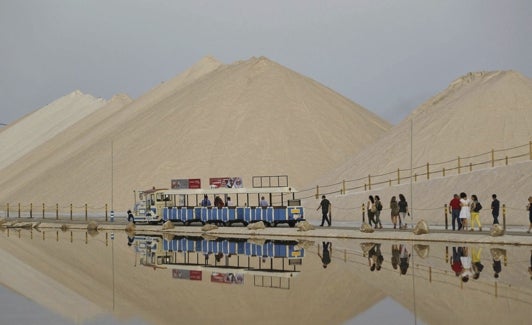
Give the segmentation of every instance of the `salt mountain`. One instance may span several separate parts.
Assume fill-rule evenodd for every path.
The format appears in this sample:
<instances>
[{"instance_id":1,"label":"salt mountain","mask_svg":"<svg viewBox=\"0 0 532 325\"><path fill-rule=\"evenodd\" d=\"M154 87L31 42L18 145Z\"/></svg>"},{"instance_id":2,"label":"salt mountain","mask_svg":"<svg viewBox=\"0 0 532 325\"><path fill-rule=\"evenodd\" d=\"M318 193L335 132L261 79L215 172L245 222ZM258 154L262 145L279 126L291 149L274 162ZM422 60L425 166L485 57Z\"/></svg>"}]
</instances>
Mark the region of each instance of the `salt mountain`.
<instances>
[{"instance_id":1,"label":"salt mountain","mask_svg":"<svg viewBox=\"0 0 532 325\"><path fill-rule=\"evenodd\" d=\"M67 203L101 206L111 202L116 210L124 210L132 206L133 190L154 186L169 187L171 178L201 178L205 185L209 177L241 176L249 187L252 175L289 175L290 184L297 187L340 164L367 144L373 142L391 127L388 123L367 110L318 83L263 57L225 65L208 56L177 77L158 86L131 103L125 96L119 96L92 114L78 121L50 140L25 155L9 166L0 170L0 202ZM42 116L38 122L47 123L46 118ZM43 107L43 116L48 112Z\"/></svg>"},{"instance_id":2,"label":"salt mountain","mask_svg":"<svg viewBox=\"0 0 532 325\"><path fill-rule=\"evenodd\" d=\"M401 169L403 178L410 175L412 147L412 167L432 165L432 172L438 169L439 173L427 181L426 176L418 177L411 188L409 179L404 178L400 185L396 181L373 187L371 191L360 189L349 191L344 195L334 193L330 198L336 207L334 215L336 219L361 221L361 205L367 201L370 194L379 195L384 202L383 221L390 224L389 199L403 192L416 211L416 219L424 218L434 223L444 224L444 204L449 203L452 194L464 191L469 194L476 193L485 208L481 215L483 221L491 223L490 201L492 193L497 193L501 202L506 204L511 217L508 221L514 224L527 223L522 215L528 198L532 193L532 161L528 160L528 144L532 139L532 80L514 71L470 73L452 82L449 87L420 106L405 119L370 146L353 155L343 164L307 186L312 188L316 185L336 184L344 180L364 179L367 184L367 176L391 173L387 178L396 179L396 170ZM461 160L462 168L461 174L457 176L457 170L447 172L446 177L442 178L442 167L435 164L452 161L451 166L457 166L457 157L475 156L484 153L481 157ZM476 166L470 174L468 166L470 162L489 161L491 149L496 150L495 158L499 159L494 168L484 165L482 170ZM504 155L512 156L517 154L525 154L517 163L505 167ZM313 198L304 202L309 207L318 206ZM519 151L503 150L520 146ZM340 190L340 185L335 188L328 188L331 192ZM424 173L423 169L416 169L414 173Z\"/></svg>"}]
</instances>

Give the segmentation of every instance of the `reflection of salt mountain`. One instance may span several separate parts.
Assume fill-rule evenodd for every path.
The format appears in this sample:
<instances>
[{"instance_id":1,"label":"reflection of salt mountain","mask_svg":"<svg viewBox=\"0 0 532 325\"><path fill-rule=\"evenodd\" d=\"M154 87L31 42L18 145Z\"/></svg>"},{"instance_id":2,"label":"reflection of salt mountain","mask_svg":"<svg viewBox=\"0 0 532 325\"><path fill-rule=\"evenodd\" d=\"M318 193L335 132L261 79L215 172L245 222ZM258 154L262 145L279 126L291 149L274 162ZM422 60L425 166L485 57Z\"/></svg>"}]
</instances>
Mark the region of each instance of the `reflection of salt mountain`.
<instances>
[{"instance_id":1,"label":"reflection of salt mountain","mask_svg":"<svg viewBox=\"0 0 532 325\"><path fill-rule=\"evenodd\" d=\"M201 178L205 183L211 177L239 176L249 183L252 175L290 175L290 186L298 187L311 178L324 173L382 135L389 127L388 123L367 110L318 83L261 56L225 66L211 58L204 59L187 71L173 79L158 86L131 103L125 103L107 115L98 111L90 116L94 120L82 120L35 150L14 165L0 170L0 184L4 190L0 194L0 201L34 201L67 204L74 202L86 202L92 206L102 206L110 201L111 188L114 187L114 205L117 210L126 210L132 205L131 192L135 188L168 187L172 178ZM110 184L112 167L114 172L114 184Z\"/></svg>"},{"instance_id":2,"label":"reflection of salt mountain","mask_svg":"<svg viewBox=\"0 0 532 325\"><path fill-rule=\"evenodd\" d=\"M49 276L20 259L4 250L0 248L0 256L3 266L0 273L0 283L23 295L27 298L40 304L44 307L75 322L83 321L105 313L105 309L87 299L70 288L64 283ZM4 317L0 316L0 320Z\"/></svg>"}]
</instances>

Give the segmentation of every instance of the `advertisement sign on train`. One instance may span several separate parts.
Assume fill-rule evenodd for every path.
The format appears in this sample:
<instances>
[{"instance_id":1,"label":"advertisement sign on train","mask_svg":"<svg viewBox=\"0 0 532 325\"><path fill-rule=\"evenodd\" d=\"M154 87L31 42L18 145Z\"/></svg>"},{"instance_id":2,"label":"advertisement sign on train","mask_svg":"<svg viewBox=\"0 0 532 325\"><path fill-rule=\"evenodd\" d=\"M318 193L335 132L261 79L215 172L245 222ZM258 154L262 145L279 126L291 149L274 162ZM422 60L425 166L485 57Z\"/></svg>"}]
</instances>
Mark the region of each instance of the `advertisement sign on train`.
<instances>
[{"instance_id":1,"label":"advertisement sign on train","mask_svg":"<svg viewBox=\"0 0 532 325\"><path fill-rule=\"evenodd\" d=\"M173 269L172 272L172 277L178 279L194 280L201 281L202 279L202 271L194 270L189 270Z\"/></svg>"},{"instance_id":2,"label":"advertisement sign on train","mask_svg":"<svg viewBox=\"0 0 532 325\"><path fill-rule=\"evenodd\" d=\"M229 284L243 284L244 280L244 274L238 273L225 273L213 272L211 275L211 282Z\"/></svg>"},{"instance_id":3,"label":"advertisement sign on train","mask_svg":"<svg viewBox=\"0 0 532 325\"><path fill-rule=\"evenodd\" d=\"M211 188L242 188L243 186L242 178L240 177L217 177L215 178L210 178L209 180L209 184Z\"/></svg>"},{"instance_id":4,"label":"advertisement sign on train","mask_svg":"<svg viewBox=\"0 0 532 325\"><path fill-rule=\"evenodd\" d=\"M201 187L201 179L172 179L171 182L171 188L174 189L200 189Z\"/></svg>"}]
</instances>

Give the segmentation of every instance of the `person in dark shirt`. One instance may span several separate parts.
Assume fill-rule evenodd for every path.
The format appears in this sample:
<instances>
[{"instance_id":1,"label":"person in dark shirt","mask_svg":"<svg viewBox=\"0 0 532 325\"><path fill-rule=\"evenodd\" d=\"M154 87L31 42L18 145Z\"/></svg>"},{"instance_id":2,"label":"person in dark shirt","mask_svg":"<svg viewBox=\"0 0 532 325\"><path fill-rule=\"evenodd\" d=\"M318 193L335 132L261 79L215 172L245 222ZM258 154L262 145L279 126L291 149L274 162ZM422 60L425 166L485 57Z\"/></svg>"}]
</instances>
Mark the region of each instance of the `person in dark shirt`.
<instances>
[{"instance_id":1,"label":"person in dark shirt","mask_svg":"<svg viewBox=\"0 0 532 325\"><path fill-rule=\"evenodd\" d=\"M321 207L322 213L322 218L321 225L319 226L323 226L325 221L327 221L329 227L330 225L331 227L331 221L329 215L330 217L331 209L331 204L329 200L328 199L327 200L325 195L323 195L319 206L317 209L318 211Z\"/></svg>"},{"instance_id":2,"label":"person in dark shirt","mask_svg":"<svg viewBox=\"0 0 532 325\"><path fill-rule=\"evenodd\" d=\"M499 216L500 207L500 203L498 199L496 194L492 194L492 200L491 207L493 219L493 224L499 224L498 218Z\"/></svg>"}]
</instances>

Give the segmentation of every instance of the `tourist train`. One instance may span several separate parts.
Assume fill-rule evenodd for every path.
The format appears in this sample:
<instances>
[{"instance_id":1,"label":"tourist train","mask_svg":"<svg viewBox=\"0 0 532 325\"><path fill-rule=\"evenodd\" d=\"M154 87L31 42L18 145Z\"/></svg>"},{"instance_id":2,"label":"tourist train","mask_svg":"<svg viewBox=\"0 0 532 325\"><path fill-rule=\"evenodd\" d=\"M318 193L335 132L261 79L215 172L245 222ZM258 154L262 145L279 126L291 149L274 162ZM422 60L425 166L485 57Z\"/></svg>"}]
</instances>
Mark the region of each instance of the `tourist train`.
<instances>
[{"instance_id":1,"label":"tourist train","mask_svg":"<svg viewBox=\"0 0 532 325\"><path fill-rule=\"evenodd\" d=\"M235 223L248 224L261 221L267 226L276 226L280 224L287 224L293 228L297 222L304 220L304 211L300 200L295 198L296 189L288 186L271 186L271 181L265 182L268 186L262 186L263 182L256 182L254 177L254 187L250 188L236 187L213 187L206 189L199 188L165 189L152 189L138 192L135 196L139 201L135 203L134 213L127 217L129 221L145 223L162 223L168 221L189 225L193 223L210 224L229 226ZM208 199L208 204L201 204L205 197ZM217 204L220 199L223 203Z\"/></svg>"}]
</instances>

